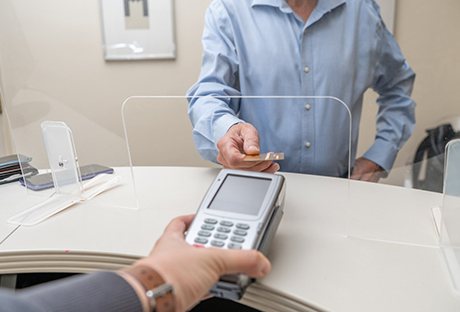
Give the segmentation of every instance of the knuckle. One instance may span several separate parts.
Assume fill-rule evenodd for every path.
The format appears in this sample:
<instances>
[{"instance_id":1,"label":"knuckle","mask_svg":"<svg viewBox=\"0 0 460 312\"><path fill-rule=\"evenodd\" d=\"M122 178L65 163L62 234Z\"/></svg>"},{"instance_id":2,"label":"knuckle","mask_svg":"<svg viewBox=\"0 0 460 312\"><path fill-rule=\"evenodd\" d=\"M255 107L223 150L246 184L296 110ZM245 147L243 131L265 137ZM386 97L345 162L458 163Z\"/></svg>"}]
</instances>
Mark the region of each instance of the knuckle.
<instances>
[{"instance_id":1,"label":"knuckle","mask_svg":"<svg viewBox=\"0 0 460 312\"><path fill-rule=\"evenodd\" d=\"M219 150L224 146L225 142L225 137L221 138L217 143L218 144L216 144Z\"/></svg>"}]
</instances>

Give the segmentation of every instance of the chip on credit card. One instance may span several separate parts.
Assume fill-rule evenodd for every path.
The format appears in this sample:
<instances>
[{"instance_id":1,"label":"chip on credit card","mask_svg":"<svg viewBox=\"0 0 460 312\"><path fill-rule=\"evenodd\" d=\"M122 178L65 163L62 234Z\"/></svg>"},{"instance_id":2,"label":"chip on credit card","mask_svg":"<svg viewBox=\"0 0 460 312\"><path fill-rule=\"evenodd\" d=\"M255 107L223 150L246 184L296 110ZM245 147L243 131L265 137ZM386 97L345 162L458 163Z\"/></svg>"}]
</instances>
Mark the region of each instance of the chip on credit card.
<instances>
[{"instance_id":1,"label":"chip on credit card","mask_svg":"<svg viewBox=\"0 0 460 312\"><path fill-rule=\"evenodd\" d=\"M243 160L246 161L256 161L279 160L283 160L284 158L284 153L280 152L266 152L268 153L264 153L255 155L246 155Z\"/></svg>"}]
</instances>

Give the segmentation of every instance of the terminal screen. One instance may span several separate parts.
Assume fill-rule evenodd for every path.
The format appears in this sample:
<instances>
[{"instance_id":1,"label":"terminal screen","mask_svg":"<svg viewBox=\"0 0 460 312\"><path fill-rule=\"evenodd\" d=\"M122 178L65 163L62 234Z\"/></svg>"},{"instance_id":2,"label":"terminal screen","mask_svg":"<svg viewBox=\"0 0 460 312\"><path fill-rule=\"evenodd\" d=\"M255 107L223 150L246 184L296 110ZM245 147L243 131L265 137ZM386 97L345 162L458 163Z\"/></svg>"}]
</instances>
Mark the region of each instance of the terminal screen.
<instances>
[{"instance_id":1,"label":"terminal screen","mask_svg":"<svg viewBox=\"0 0 460 312\"><path fill-rule=\"evenodd\" d=\"M215 210L231 212L242 214L258 215L272 179L265 178L251 177L235 175L227 175L210 204L208 208Z\"/></svg>"}]
</instances>

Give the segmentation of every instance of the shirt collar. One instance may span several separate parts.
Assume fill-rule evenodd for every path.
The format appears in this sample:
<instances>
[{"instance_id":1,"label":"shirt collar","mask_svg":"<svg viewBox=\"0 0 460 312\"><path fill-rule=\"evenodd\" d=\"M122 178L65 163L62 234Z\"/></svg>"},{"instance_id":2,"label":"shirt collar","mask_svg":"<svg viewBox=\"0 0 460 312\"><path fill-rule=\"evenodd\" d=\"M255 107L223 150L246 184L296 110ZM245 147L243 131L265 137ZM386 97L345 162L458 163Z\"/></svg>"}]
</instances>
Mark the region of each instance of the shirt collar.
<instances>
[{"instance_id":1,"label":"shirt collar","mask_svg":"<svg viewBox=\"0 0 460 312\"><path fill-rule=\"evenodd\" d=\"M329 12L346 2L346 0L318 0L317 6L315 9L318 13L319 16L321 16L328 12ZM280 8L283 11L290 8L285 0L252 0L251 7L258 6L271 6Z\"/></svg>"},{"instance_id":2,"label":"shirt collar","mask_svg":"<svg viewBox=\"0 0 460 312\"><path fill-rule=\"evenodd\" d=\"M339 7L345 4L346 4L346 0L318 0L318 3L312 14L308 19L306 27L307 27L313 24L318 21L325 15Z\"/></svg>"},{"instance_id":3,"label":"shirt collar","mask_svg":"<svg viewBox=\"0 0 460 312\"><path fill-rule=\"evenodd\" d=\"M318 3L315 9L323 14L331 11L340 6L346 2L346 0L318 0Z\"/></svg>"},{"instance_id":4,"label":"shirt collar","mask_svg":"<svg viewBox=\"0 0 460 312\"><path fill-rule=\"evenodd\" d=\"M252 7L257 6L261 6L265 5L269 6L273 6L277 7L281 6L283 2L286 2L283 0L252 0L251 3L251 5Z\"/></svg>"},{"instance_id":5,"label":"shirt collar","mask_svg":"<svg viewBox=\"0 0 460 312\"><path fill-rule=\"evenodd\" d=\"M268 6L277 7L281 9L281 10L290 8L286 1L284 0L252 0L251 7L260 6Z\"/></svg>"}]
</instances>

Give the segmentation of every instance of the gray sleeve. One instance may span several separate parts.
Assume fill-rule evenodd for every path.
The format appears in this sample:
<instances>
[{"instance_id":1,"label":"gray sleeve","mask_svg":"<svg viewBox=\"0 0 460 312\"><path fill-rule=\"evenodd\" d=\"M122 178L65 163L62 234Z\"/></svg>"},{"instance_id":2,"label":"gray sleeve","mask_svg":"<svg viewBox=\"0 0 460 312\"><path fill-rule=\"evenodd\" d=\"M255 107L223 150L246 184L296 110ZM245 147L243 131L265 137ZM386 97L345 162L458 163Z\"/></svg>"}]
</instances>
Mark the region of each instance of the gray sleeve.
<instances>
[{"instance_id":1,"label":"gray sleeve","mask_svg":"<svg viewBox=\"0 0 460 312\"><path fill-rule=\"evenodd\" d=\"M14 293L12 292L0 291L0 312L18 311L27 312L51 312L56 311L77 312L84 311L88 312L95 311L111 311L115 312L134 311L142 311L142 306L135 292L132 288L125 280L115 273L111 272L99 272L65 279L29 288L25 290Z\"/></svg>"}]
</instances>

